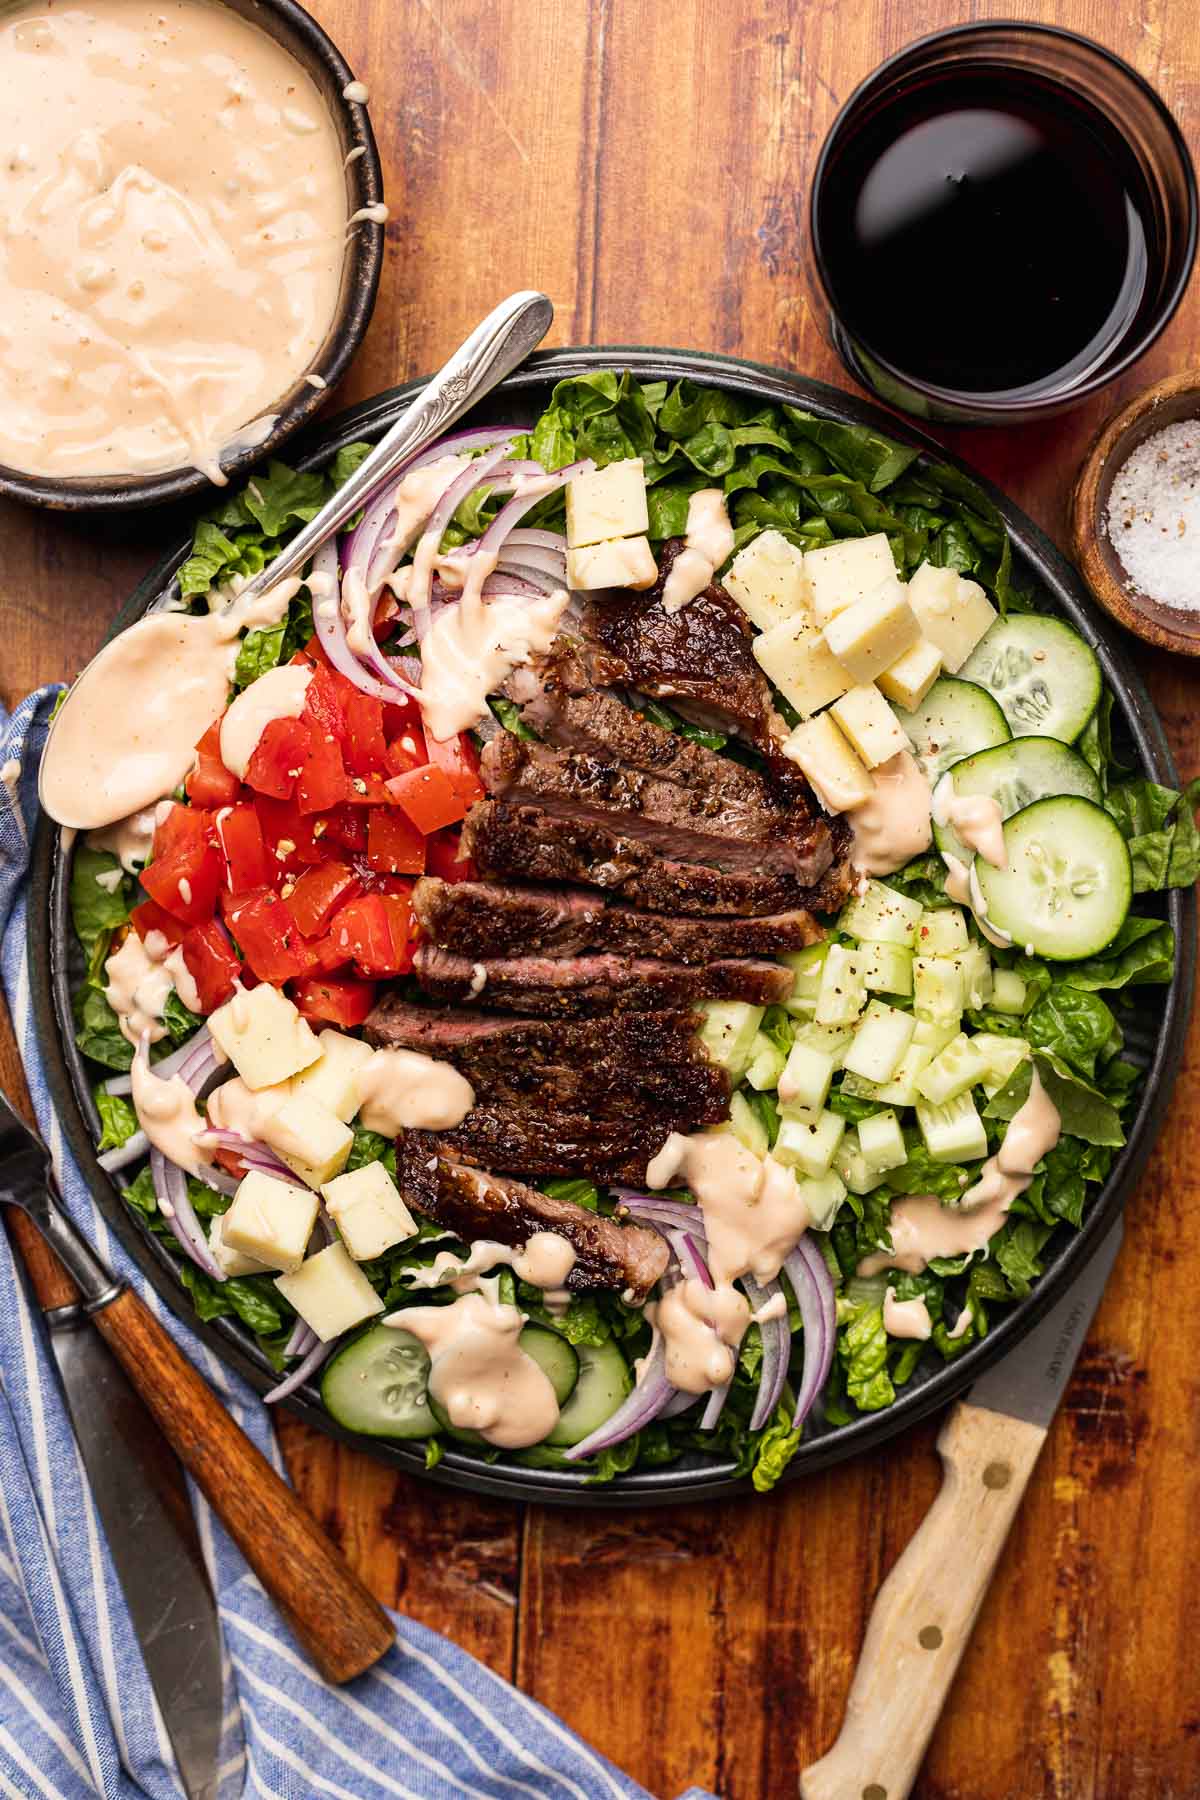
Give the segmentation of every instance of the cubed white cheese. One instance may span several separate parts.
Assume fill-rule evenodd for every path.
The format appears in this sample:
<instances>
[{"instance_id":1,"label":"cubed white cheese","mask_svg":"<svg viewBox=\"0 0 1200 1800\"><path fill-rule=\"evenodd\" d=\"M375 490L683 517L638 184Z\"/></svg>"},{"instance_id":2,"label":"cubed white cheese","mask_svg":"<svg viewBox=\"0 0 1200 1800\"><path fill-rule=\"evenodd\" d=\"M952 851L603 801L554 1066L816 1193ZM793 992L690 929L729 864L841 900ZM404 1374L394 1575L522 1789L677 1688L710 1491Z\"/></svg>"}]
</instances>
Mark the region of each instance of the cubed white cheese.
<instances>
[{"instance_id":1,"label":"cubed white cheese","mask_svg":"<svg viewBox=\"0 0 1200 1800\"><path fill-rule=\"evenodd\" d=\"M754 638L752 647L755 658L767 676L803 717L808 718L849 689L852 680L832 654L821 635L808 621L805 615L798 613Z\"/></svg>"},{"instance_id":2,"label":"cubed white cheese","mask_svg":"<svg viewBox=\"0 0 1200 1800\"><path fill-rule=\"evenodd\" d=\"M844 812L862 804L871 796L874 785L872 777L828 714L822 714L795 727L781 746L782 753L799 766L808 780L823 808L829 813Z\"/></svg>"},{"instance_id":3,"label":"cubed white cheese","mask_svg":"<svg viewBox=\"0 0 1200 1800\"><path fill-rule=\"evenodd\" d=\"M876 533L864 538L848 539L807 552L805 566L812 590L812 608L818 623L822 626L895 575L895 564L886 534Z\"/></svg>"},{"instance_id":4,"label":"cubed white cheese","mask_svg":"<svg viewBox=\"0 0 1200 1800\"><path fill-rule=\"evenodd\" d=\"M957 571L922 563L907 586L908 599L924 637L936 647L946 670L953 673L960 668L998 616L980 585L962 576Z\"/></svg>"},{"instance_id":5,"label":"cubed white cheese","mask_svg":"<svg viewBox=\"0 0 1200 1800\"><path fill-rule=\"evenodd\" d=\"M740 551L723 579L723 585L754 625L763 633L796 614L807 615L810 606L811 586L807 577L803 553L775 529L761 533Z\"/></svg>"},{"instance_id":6,"label":"cubed white cheese","mask_svg":"<svg viewBox=\"0 0 1200 1800\"><path fill-rule=\"evenodd\" d=\"M224 1246L239 1251L272 1269L288 1271L299 1268L317 1217L318 1199L313 1192L254 1170L244 1177L222 1222L221 1235Z\"/></svg>"},{"instance_id":7,"label":"cubed white cheese","mask_svg":"<svg viewBox=\"0 0 1200 1800\"><path fill-rule=\"evenodd\" d=\"M269 1121L265 1131L266 1140L287 1165L311 1187L318 1188L341 1172L348 1158L354 1139L353 1130L329 1111L301 1097L288 1100Z\"/></svg>"},{"instance_id":8,"label":"cubed white cheese","mask_svg":"<svg viewBox=\"0 0 1200 1800\"><path fill-rule=\"evenodd\" d=\"M329 1111L338 1119L347 1123L355 1116L359 1105L355 1074L375 1054L371 1045L328 1027L318 1033L321 1058L291 1081L292 1094Z\"/></svg>"},{"instance_id":9,"label":"cubed white cheese","mask_svg":"<svg viewBox=\"0 0 1200 1800\"><path fill-rule=\"evenodd\" d=\"M418 1228L382 1161L375 1161L324 1184L322 1190L326 1205L352 1258L357 1261L371 1260L401 1242L416 1235Z\"/></svg>"},{"instance_id":10,"label":"cubed white cheese","mask_svg":"<svg viewBox=\"0 0 1200 1800\"><path fill-rule=\"evenodd\" d=\"M874 684L864 684L853 688L833 704L830 710L836 723L867 768L874 768L902 751L911 749L911 744L887 702Z\"/></svg>"},{"instance_id":11,"label":"cubed white cheese","mask_svg":"<svg viewBox=\"0 0 1200 1800\"><path fill-rule=\"evenodd\" d=\"M575 477L566 486L566 525L568 546L572 548L591 546L609 540L647 533L649 523L643 459L633 458L615 462Z\"/></svg>"},{"instance_id":12,"label":"cubed white cheese","mask_svg":"<svg viewBox=\"0 0 1200 1800\"><path fill-rule=\"evenodd\" d=\"M224 1237L224 1222L228 1214L213 1216L209 1228L208 1241L211 1254L223 1273L230 1278L265 1272L280 1265L271 1265L226 1244Z\"/></svg>"},{"instance_id":13,"label":"cubed white cheese","mask_svg":"<svg viewBox=\"0 0 1200 1800\"><path fill-rule=\"evenodd\" d=\"M825 640L836 659L847 671L855 683L869 684L915 644L920 636L920 627L906 596L906 589L893 574L874 590L829 621L824 628Z\"/></svg>"},{"instance_id":14,"label":"cubed white cheese","mask_svg":"<svg viewBox=\"0 0 1200 1800\"><path fill-rule=\"evenodd\" d=\"M658 570L648 539L644 536L611 540L571 550L567 552L567 583L570 590L583 591L613 587L643 590L653 586L658 577Z\"/></svg>"},{"instance_id":15,"label":"cubed white cheese","mask_svg":"<svg viewBox=\"0 0 1200 1800\"><path fill-rule=\"evenodd\" d=\"M275 1284L283 1296L324 1343L330 1341L364 1320L382 1311L384 1304L342 1244L334 1243L307 1259L295 1272L278 1277Z\"/></svg>"},{"instance_id":16,"label":"cubed white cheese","mask_svg":"<svg viewBox=\"0 0 1200 1800\"><path fill-rule=\"evenodd\" d=\"M928 639L923 637L876 678L878 686L887 699L907 711L914 711L926 697L942 670L941 654Z\"/></svg>"},{"instance_id":17,"label":"cubed white cheese","mask_svg":"<svg viewBox=\"0 0 1200 1800\"><path fill-rule=\"evenodd\" d=\"M247 1087L256 1090L282 1082L314 1063L322 1052L316 1036L290 1000L282 992L265 982L251 990L241 990L209 1016L208 1026L213 1039L231 1062Z\"/></svg>"}]
</instances>

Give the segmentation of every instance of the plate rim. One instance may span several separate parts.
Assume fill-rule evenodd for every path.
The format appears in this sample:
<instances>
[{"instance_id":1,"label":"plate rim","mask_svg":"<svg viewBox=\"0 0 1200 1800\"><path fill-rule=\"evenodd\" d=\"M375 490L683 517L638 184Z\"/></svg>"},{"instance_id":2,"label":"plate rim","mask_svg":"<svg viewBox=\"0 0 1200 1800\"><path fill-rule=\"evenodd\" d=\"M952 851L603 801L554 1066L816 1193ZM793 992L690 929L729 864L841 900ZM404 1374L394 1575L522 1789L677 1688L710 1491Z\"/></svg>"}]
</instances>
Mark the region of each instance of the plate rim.
<instances>
[{"instance_id":1,"label":"plate rim","mask_svg":"<svg viewBox=\"0 0 1200 1800\"><path fill-rule=\"evenodd\" d=\"M1094 648L1150 776L1170 786L1179 782L1162 721L1113 624L1097 615L1082 578L1050 538L990 481L914 424L847 390L753 360L670 347L609 344L538 352L473 410L473 416L497 411L499 398L601 368L626 367L644 379L684 378L811 409L840 423L862 424L910 443L976 481L1003 516L1019 563L1032 573ZM1190 1016L1196 960L1196 896L1193 890L1171 890L1164 905L1176 938L1176 963L1141 1101L1116 1169L1031 1295L1010 1307L981 1343L932 1374L880 1413L865 1414L801 1445L783 1480L790 1481L876 1448L948 1404L1029 1332L1084 1267L1141 1177L1166 1113ZM165 1246L139 1226L98 1161L62 1029L70 1015L64 933L52 928L64 915L68 859L58 854L58 833L43 815L38 822L32 861L28 933L34 1019L51 1095L68 1143L107 1222L168 1307L261 1395L277 1380L232 1320L200 1321ZM598 1485L582 1471L542 1470L482 1462L452 1448L428 1471L421 1447L395 1440L371 1439L343 1428L303 1391L284 1404L308 1424L397 1468L483 1495L577 1507L622 1507L739 1497L752 1490L731 1459L634 1471ZM384 428L425 382L420 377L370 397L298 437L289 460L302 468L316 466L365 432ZM133 621L172 578L192 540L190 531L148 571L111 624L110 637Z\"/></svg>"}]
</instances>

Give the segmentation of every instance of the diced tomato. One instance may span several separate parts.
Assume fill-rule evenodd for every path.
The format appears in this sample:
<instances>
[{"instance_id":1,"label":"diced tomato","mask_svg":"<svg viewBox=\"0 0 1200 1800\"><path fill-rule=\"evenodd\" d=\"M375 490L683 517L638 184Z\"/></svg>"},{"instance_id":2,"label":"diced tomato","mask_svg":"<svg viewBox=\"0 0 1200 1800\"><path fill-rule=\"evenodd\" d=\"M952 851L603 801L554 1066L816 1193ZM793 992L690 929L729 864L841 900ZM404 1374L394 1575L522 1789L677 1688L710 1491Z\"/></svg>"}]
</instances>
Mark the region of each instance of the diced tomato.
<instances>
[{"instance_id":1,"label":"diced tomato","mask_svg":"<svg viewBox=\"0 0 1200 1800\"><path fill-rule=\"evenodd\" d=\"M241 971L241 964L222 925L214 918L190 929L183 940L182 951L184 961L196 984L202 1013L209 1014L229 999L234 990L234 984Z\"/></svg>"},{"instance_id":2,"label":"diced tomato","mask_svg":"<svg viewBox=\"0 0 1200 1800\"><path fill-rule=\"evenodd\" d=\"M314 633L303 647L303 654L308 660L317 665L328 669L332 667L329 662L319 637Z\"/></svg>"},{"instance_id":3,"label":"diced tomato","mask_svg":"<svg viewBox=\"0 0 1200 1800\"><path fill-rule=\"evenodd\" d=\"M368 817L367 858L371 868L379 873L421 874L426 865L425 839L422 833L400 809L393 807L377 807L370 810Z\"/></svg>"},{"instance_id":4,"label":"diced tomato","mask_svg":"<svg viewBox=\"0 0 1200 1800\"><path fill-rule=\"evenodd\" d=\"M334 976L327 974L317 974L298 979L291 987L291 996L301 1015L311 1022L328 1022L346 1028L362 1025L371 1010L376 992L374 983L349 976Z\"/></svg>"},{"instance_id":5,"label":"diced tomato","mask_svg":"<svg viewBox=\"0 0 1200 1800\"><path fill-rule=\"evenodd\" d=\"M289 799L293 793L309 747L309 734L305 725L300 719L280 718L271 720L265 728L251 756L246 773L246 782L258 793L277 799Z\"/></svg>"},{"instance_id":6,"label":"diced tomato","mask_svg":"<svg viewBox=\"0 0 1200 1800\"><path fill-rule=\"evenodd\" d=\"M385 770L388 748L383 729L383 703L375 697L355 691L345 699L345 763L352 772L363 775Z\"/></svg>"},{"instance_id":7,"label":"diced tomato","mask_svg":"<svg viewBox=\"0 0 1200 1800\"><path fill-rule=\"evenodd\" d=\"M360 884L352 869L344 862L332 861L309 869L297 879L290 893L286 894L286 905L302 934L307 938L314 938L324 931L336 910L360 892Z\"/></svg>"},{"instance_id":8,"label":"diced tomato","mask_svg":"<svg viewBox=\"0 0 1200 1800\"><path fill-rule=\"evenodd\" d=\"M347 797L348 787L339 738L325 726L310 719L303 721L308 741L300 774L295 787L295 798L299 811L303 814L325 811Z\"/></svg>"},{"instance_id":9,"label":"diced tomato","mask_svg":"<svg viewBox=\"0 0 1200 1800\"><path fill-rule=\"evenodd\" d=\"M372 621L372 631L378 641L383 641L390 635L394 627L394 621L398 618L400 609L395 596L386 590L378 599Z\"/></svg>"},{"instance_id":10,"label":"diced tomato","mask_svg":"<svg viewBox=\"0 0 1200 1800\"><path fill-rule=\"evenodd\" d=\"M374 896L383 902L388 917L393 946L398 958L395 970L396 975L407 973L413 967L413 956L418 935L418 928L411 902L411 886L401 887L397 882L391 891ZM371 972L364 968L361 972L367 975Z\"/></svg>"},{"instance_id":11,"label":"diced tomato","mask_svg":"<svg viewBox=\"0 0 1200 1800\"><path fill-rule=\"evenodd\" d=\"M320 822L325 826L325 836L329 842L347 850L366 852L369 812L364 808L343 803L326 813Z\"/></svg>"},{"instance_id":12,"label":"diced tomato","mask_svg":"<svg viewBox=\"0 0 1200 1800\"><path fill-rule=\"evenodd\" d=\"M351 684L347 684L333 671L324 666L317 666L306 691L303 717L321 733L330 733L340 743L344 737L346 728L344 706L344 697Z\"/></svg>"},{"instance_id":13,"label":"diced tomato","mask_svg":"<svg viewBox=\"0 0 1200 1800\"><path fill-rule=\"evenodd\" d=\"M164 936L172 946L178 945L185 935L186 927L152 900L147 900L134 908L131 914L131 922L138 936L144 941L150 932L157 932Z\"/></svg>"},{"instance_id":14,"label":"diced tomato","mask_svg":"<svg viewBox=\"0 0 1200 1800\"><path fill-rule=\"evenodd\" d=\"M236 902L227 910L226 917L249 966L262 981L277 984L306 973L314 966L316 959L310 947L305 944L296 924L282 899L272 891L266 890Z\"/></svg>"},{"instance_id":15,"label":"diced tomato","mask_svg":"<svg viewBox=\"0 0 1200 1800\"><path fill-rule=\"evenodd\" d=\"M390 779L386 784L389 794L424 835L463 819L469 803L445 769L435 764L430 764Z\"/></svg>"},{"instance_id":16,"label":"diced tomato","mask_svg":"<svg viewBox=\"0 0 1200 1800\"><path fill-rule=\"evenodd\" d=\"M217 820L217 836L225 857L227 874L226 884L233 894L241 894L268 885L271 878L261 823L253 805L243 804L232 807Z\"/></svg>"},{"instance_id":17,"label":"diced tomato","mask_svg":"<svg viewBox=\"0 0 1200 1800\"><path fill-rule=\"evenodd\" d=\"M479 763L478 754L470 737L462 733L457 737L442 741L430 735L425 739L429 763L443 769L463 798L464 810L483 796L485 791L479 777Z\"/></svg>"},{"instance_id":18,"label":"diced tomato","mask_svg":"<svg viewBox=\"0 0 1200 1800\"><path fill-rule=\"evenodd\" d=\"M198 923L212 916L223 873L223 860L212 841L212 816L208 811L176 804L155 831L153 860L142 871L141 882L147 893L167 912L187 926Z\"/></svg>"},{"instance_id":19,"label":"diced tomato","mask_svg":"<svg viewBox=\"0 0 1200 1800\"><path fill-rule=\"evenodd\" d=\"M386 747L385 767L391 776L402 775L418 767L425 766L428 762L423 735L418 731L408 730L392 739Z\"/></svg>"},{"instance_id":20,"label":"diced tomato","mask_svg":"<svg viewBox=\"0 0 1200 1800\"><path fill-rule=\"evenodd\" d=\"M272 879L303 866L319 864L327 858L319 821L312 815L301 814L293 800L280 800L262 796L256 803L255 809L259 819L267 852L268 868L273 871Z\"/></svg>"},{"instance_id":21,"label":"diced tomato","mask_svg":"<svg viewBox=\"0 0 1200 1800\"><path fill-rule=\"evenodd\" d=\"M185 790L193 805L203 808L216 808L232 804L237 798L240 788L240 780L222 763L220 751L220 720L216 720L207 730L197 746L197 764L185 781Z\"/></svg>"},{"instance_id":22,"label":"diced tomato","mask_svg":"<svg viewBox=\"0 0 1200 1800\"><path fill-rule=\"evenodd\" d=\"M383 777L372 773L364 775L354 775L347 778L346 803L351 806L361 808L391 805L392 801Z\"/></svg>"},{"instance_id":23,"label":"diced tomato","mask_svg":"<svg viewBox=\"0 0 1200 1800\"><path fill-rule=\"evenodd\" d=\"M358 972L365 977L387 977L404 973L411 967L413 923L410 899L407 893L397 894L377 892L358 896L336 914L329 933L330 943L328 953L343 960L352 959Z\"/></svg>"},{"instance_id":24,"label":"diced tomato","mask_svg":"<svg viewBox=\"0 0 1200 1800\"><path fill-rule=\"evenodd\" d=\"M297 666L309 668L314 667L314 658L310 656L307 650L299 649L290 657L288 666Z\"/></svg>"},{"instance_id":25,"label":"diced tomato","mask_svg":"<svg viewBox=\"0 0 1200 1800\"><path fill-rule=\"evenodd\" d=\"M385 702L383 719L384 733L389 742L398 737L408 734L413 736L419 745L423 744L423 734L420 709L416 702L399 694L395 703Z\"/></svg>"},{"instance_id":26,"label":"diced tomato","mask_svg":"<svg viewBox=\"0 0 1200 1800\"><path fill-rule=\"evenodd\" d=\"M476 879L477 871L473 861L461 851L461 834L453 830L440 830L426 839L426 872L450 883Z\"/></svg>"}]
</instances>

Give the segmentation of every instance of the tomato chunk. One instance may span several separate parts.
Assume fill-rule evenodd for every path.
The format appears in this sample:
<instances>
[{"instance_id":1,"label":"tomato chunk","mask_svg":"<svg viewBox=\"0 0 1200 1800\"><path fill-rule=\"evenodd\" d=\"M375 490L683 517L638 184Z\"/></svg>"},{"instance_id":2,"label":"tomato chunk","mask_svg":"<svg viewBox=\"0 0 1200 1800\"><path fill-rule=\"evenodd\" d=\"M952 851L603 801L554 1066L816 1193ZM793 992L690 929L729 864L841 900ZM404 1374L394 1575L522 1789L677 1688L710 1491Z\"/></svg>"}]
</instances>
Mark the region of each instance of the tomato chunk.
<instances>
[{"instance_id":1,"label":"tomato chunk","mask_svg":"<svg viewBox=\"0 0 1200 1800\"><path fill-rule=\"evenodd\" d=\"M391 807L375 807L368 814L367 859L370 867L379 873L418 874L424 872L426 864L426 840L422 833L401 810Z\"/></svg>"},{"instance_id":2,"label":"tomato chunk","mask_svg":"<svg viewBox=\"0 0 1200 1800\"><path fill-rule=\"evenodd\" d=\"M212 815L206 810L175 804L155 831L153 860L143 870L140 882L152 900L186 926L198 923L212 916L223 873L223 860L212 841Z\"/></svg>"},{"instance_id":3,"label":"tomato chunk","mask_svg":"<svg viewBox=\"0 0 1200 1800\"><path fill-rule=\"evenodd\" d=\"M431 835L426 841L426 872L450 883L477 879L477 871L473 861L462 851L460 832L444 829Z\"/></svg>"},{"instance_id":4,"label":"tomato chunk","mask_svg":"<svg viewBox=\"0 0 1200 1800\"><path fill-rule=\"evenodd\" d=\"M222 763L220 749L220 719L210 726L197 745L197 764L185 781L185 790L193 805L202 808L216 808L232 804L237 798L240 788L240 780Z\"/></svg>"},{"instance_id":5,"label":"tomato chunk","mask_svg":"<svg viewBox=\"0 0 1200 1800\"><path fill-rule=\"evenodd\" d=\"M233 949L224 927L214 918L191 928L183 939L182 948L183 959L196 984L202 1013L209 1014L231 997L242 966Z\"/></svg>"},{"instance_id":6,"label":"tomato chunk","mask_svg":"<svg viewBox=\"0 0 1200 1800\"><path fill-rule=\"evenodd\" d=\"M293 918L281 898L274 892L267 890L238 901L228 909L226 917L249 966L261 981L278 984L309 971L316 961L313 951L305 944Z\"/></svg>"},{"instance_id":7,"label":"tomato chunk","mask_svg":"<svg viewBox=\"0 0 1200 1800\"><path fill-rule=\"evenodd\" d=\"M307 743L294 795L298 809L303 814L324 811L340 802L347 794L347 782L340 742L333 731L309 719L302 722L307 736Z\"/></svg>"},{"instance_id":8,"label":"tomato chunk","mask_svg":"<svg viewBox=\"0 0 1200 1800\"><path fill-rule=\"evenodd\" d=\"M322 664L315 668L305 695L303 718L321 734L330 734L341 743L346 733L345 702L347 692L357 692L335 672Z\"/></svg>"},{"instance_id":9,"label":"tomato chunk","mask_svg":"<svg viewBox=\"0 0 1200 1800\"><path fill-rule=\"evenodd\" d=\"M358 896L336 914L329 933L330 942L328 954L353 961L358 972L365 977L396 976L411 967L413 920L409 895L375 892Z\"/></svg>"},{"instance_id":10,"label":"tomato chunk","mask_svg":"<svg viewBox=\"0 0 1200 1800\"><path fill-rule=\"evenodd\" d=\"M389 794L419 830L425 835L463 819L469 803L445 769L434 763L392 778L386 783Z\"/></svg>"},{"instance_id":11,"label":"tomato chunk","mask_svg":"<svg viewBox=\"0 0 1200 1800\"><path fill-rule=\"evenodd\" d=\"M309 869L297 879L290 892L285 895L287 907L302 934L308 938L316 937L325 930L335 911L360 892L360 884L352 869L344 862L332 861Z\"/></svg>"},{"instance_id":12,"label":"tomato chunk","mask_svg":"<svg viewBox=\"0 0 1200 1800\"><path fill-rule=\"evenodd\" d=\"M343 804L330 810L319 822L325 828L323 834L329 842L343 849L360 852L366 852L369 813L366 809Z\"/></svg>"},{"instance_id":13,"label":"tomato chunk","mask_svg":"<svg viewBox=\"0 0 1200 1800\"><path fill-rule=\"evenodd\" d=\"M172 946L178 945L186 934L186 927L153 900L147 900L134 908L130 916L133 927L143 942L151 932L157 932L164 936Z\"/></svg>"},{"instance_id":14,"label":"tomato chunk","mask_svg":"<svg viewBox=\"0 0 1200 1800\"><path fill-rule=\"evenodd\" d=\"M278 799L289 799L292 795L309 749L309 735L305 725L300 719L280 718L271 720L265 728L250 758L245 777L247 784L261 794Z\"/></svg>"},{"instance_id":15,"label":"tomato chunk","mask_svg":"<svg viewBox=\"0 0 1200 1800\"><path fill-rule=\"evenodd\" d=\"M328 974L314 974L295 981L291 988L291 996L301 1015L313 1023L331 1023L346 1028L362 1025L373 1007L376 983L351 976L336 976Z\"/></svg>"},{"instance_id":16,"label":"tomato chunk","mask_svg":"<svg viewBox=\"0 0 1200 1800\"><path fill-rule=\"evenodd\" d=\"M423 736L418 730L405 730L387 744L385 767L390 775L399 776L428 763Z\"/></svg>"},{"instance_id":17,"label":"tomato chunk","mask_svg":"<svg viewBox=\"0 0 1200 1800\"><path fill-rule=\"evenodd\" d=\"M261 823L254 807L247 803L233 807L219 817L216 826L218 839L225 856L227 873L226 884L233 894L241 894L269 884L270 872Z\"/></svg>"},{"instance_id":18,"label":"tomato chunk","mask_svg":"<svg viewBox=\"0 0 1200 1800\"><path fill-rule=\"evenodd\" d=\"M383 704L379 699L356 690L345 698L345 762L353 773L364 775L385 770L388 748L383 727Z\"/></svg>"},{"instance_id":19,"label":"tomato chunk","mask_svg":"<svg viewBox=\"0 0 1200 1800\"><path fill-rule=\"evenodd\" d=\"M299 867L318 864L325 860L326 854L320 823L313 815L301 814L293 800L280 800L263 796L257 801L255 809L259 819L267 852L268 867L277 876L282 873L290 873Z\"/></svg>"},{"instance_id":20,"label":"tomato chunk","mask_svg":"<svg viewBox=\"0 0 1200 1800\"><path fill-rule=\"evenodd\" d=\"M460 793L464 802L464 811L477 800L483 797L485 791L479 776L479 763L478 754L472 741L465 733L443 742L430 735L425 739L429 762L443 770Z\"/></svg>"}]
</instances>

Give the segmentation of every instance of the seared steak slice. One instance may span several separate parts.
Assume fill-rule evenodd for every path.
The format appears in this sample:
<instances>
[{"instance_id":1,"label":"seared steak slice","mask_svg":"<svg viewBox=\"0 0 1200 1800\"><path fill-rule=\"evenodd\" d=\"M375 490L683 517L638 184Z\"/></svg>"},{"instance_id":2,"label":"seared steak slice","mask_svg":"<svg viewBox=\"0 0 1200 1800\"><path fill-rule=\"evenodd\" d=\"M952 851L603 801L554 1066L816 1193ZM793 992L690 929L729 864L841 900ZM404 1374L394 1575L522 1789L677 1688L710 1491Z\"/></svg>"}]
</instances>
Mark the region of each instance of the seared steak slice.
<instances>
[{"instance_id":1,"label":"seared steak slice","mask_svg":"<svg viewBox=\"0 0 1200 1800\"><path fill-rule=\"evenodd\" d=\"M485 1067L473 1073L458 1065L472 1083L477 1105L495 1109L507 1107L547 1116L554 1114L586 1114L595 1120L649 1120L684 1133L703 1124L717 1124L728 1117L730 1085L727 1075L713 1064L685 1061L672 1065L644 1065L605 1056L591 1062L571 1061L543 1062L492 1057Z\"/></svg>"},{"instance_id":2,"label":"seared steak slice","mask_svg":"<svg viewBox=\"0 0 1200 1800\"><path fill-rule=\"evenodd\" d=\"M510 1174L540 1178L584 1175L598 1182L644 1183L647 1165L662 1147L671 1129L669 1122L595 1119L588 1115L548 1112L534 1105L523 1108L506 1105L476 1107L460 1127L448 1133L412 1134L460 1161Z\"/></svg>"},{"instance_id":3,"label":"seared steak slice","mask_svg":"<svg viewBox=\"0 0 1200 1800\"><path fill-rule=\"evenodd\" d=\"M655 1230L606 1218L564 1200L552 1198L519 1182L462 1165L436 1153L420 1134L408 1134L397 1142L398 1187L408 1205L468 1244L483 1238L521 1249L536 1232L551 1231L569 1240L577 1257L565 1284L573 1292L612 1290L627 1292L632 1303L643 1302L667 1267L668 1244Z\"/></svg>"},{"instance_id":4,"label":"seared steak slice","mask_svg":"<svg viewBox=\"0 0 1200 1800\"><path fill-rule=\"evenodd\" d=\"M602 1059L674 1065L689 1062L707 1065L706 1054L694 1034L699 1015L684 1011L625 1013L608 1019L550 1020L517 1018L463 1009L440 1009L416 1005L395 993L385 994L365 1021L364 1034L368 1042L378 1046L409 1048L451 1061L469 1080L482 1071L527 1062L544 1065L573 1060L595 1067Z\"/></svg>"},{"instance_id":5,"label":"seared steak slice","mask_svg":"<svg viewBox=\"0 0 1200 1800\"><path fill-rule=\"evenodd\" d=\"M450 883L428 876L415 883L412 906L429 937L440 947L473 957L533 953L568 955L592 948L647 954L686 963L704 963L728 957L746 957L802 948L820 939L822 931L809 913L799 908L758 918L703 918L646 912L608 902L588 890L470 882Z\"/></svg>"},{"instance_id":6,"label":"seared steak slice","mask_svg":"<svg viewBox=\"0 0 1200 1800\"><path fill-rule=\"evenodd\" d=\"M781 869L729 872L657 855L617 829L607 830L559 817L533 806L485 801L474 804L465 823L462 846L484 876L536 882L586 883L620 896L623 901L655 910L690 914L762 915L793 907L806 907L834 856L835 835L821 826L822 848L814 851L810 873L805 879Z\"/></svg>"},{"instance_id":7,"label":"seared steak slice","mask_svg":"<svg viewBox=\"0 0 1200 1800\"><path fill-rule=\"evenodd\" d=\"M726 960L695 967L655 959L602 954L563 959L543 956L471 959L425 943L417 949L412 970L423 990L441 1002L479 999L484 1006L526 1014L554 1016L601 1010L647 1010L690 1006L702 998L736 999L764 1005L782 1001L791 991L792 971L773 962Z\"/></svg>"},{"instance_id":8,"label":"seared steak slice","mask_svg":"<svg viewBox=\"0 0 1200 1800\"><path fill-rule=\"evenodd\" d=\"M751 651L752 631L742 612L721 586L714 582L679 612L666 614L660 601L671 565L683 546L673 539L662 547L659 581L644 594L621 590L592 599L584 611L583 629L590 648L589 666L598 685L621 685L658 698L671 699L681 713L703 725L729 730L764 748L787 733L772 705L770 688Z\"/></svg>"}]
</instances>

